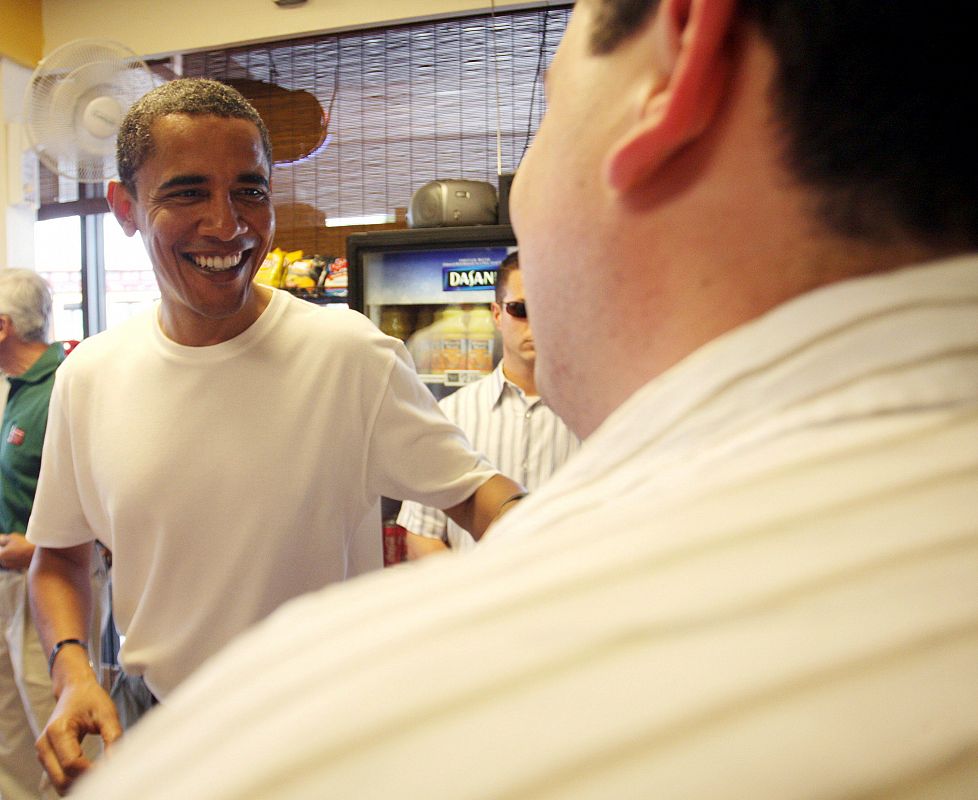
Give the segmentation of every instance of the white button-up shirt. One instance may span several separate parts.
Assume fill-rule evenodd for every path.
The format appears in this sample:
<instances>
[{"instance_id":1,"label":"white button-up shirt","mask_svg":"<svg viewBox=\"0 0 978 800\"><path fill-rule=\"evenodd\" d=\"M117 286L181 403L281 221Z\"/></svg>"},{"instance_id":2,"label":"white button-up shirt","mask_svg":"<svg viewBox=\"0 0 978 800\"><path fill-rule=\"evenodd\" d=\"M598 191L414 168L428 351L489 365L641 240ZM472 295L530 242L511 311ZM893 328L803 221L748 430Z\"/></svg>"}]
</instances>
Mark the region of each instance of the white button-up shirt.
<instances>
[{"instance_id":1,"label":"white button-up shirt","mask_svg":"<svg viewBox=\"0 0 978 800\"><path fill-rule=\"evenodd\" d=\"M505 475L519 482L532 492L545 483L551 476L580 446L580 442L546 403L538 396L529 397L517 386L505 378L501 362L491 374L454 392L438 403L448 418L462 429L474 447ZM476 545L469 533L448 518L442 511L413 502L404 502L397 521L412 533L446 542L454 550L468 550Z\"/></svg>"},{"instance_id":2,"label":"white button-up shirt","mask_svg":"<svg viewBox=\"0 0 978 800\"><path fill-rule=\"evenodd\" d=\"M644 387L611 416L552 480L500 520L497 531L465 559L437 558L382 572L293 602L211 661L169 703L140 723L77 800L209 798L282 800L316 797L413 798L700 798L977 797L978 781L978 256L835 284L809 293L714 341ZM270 661L268 653L300 654Z\"/></svg>"}]
</instances>

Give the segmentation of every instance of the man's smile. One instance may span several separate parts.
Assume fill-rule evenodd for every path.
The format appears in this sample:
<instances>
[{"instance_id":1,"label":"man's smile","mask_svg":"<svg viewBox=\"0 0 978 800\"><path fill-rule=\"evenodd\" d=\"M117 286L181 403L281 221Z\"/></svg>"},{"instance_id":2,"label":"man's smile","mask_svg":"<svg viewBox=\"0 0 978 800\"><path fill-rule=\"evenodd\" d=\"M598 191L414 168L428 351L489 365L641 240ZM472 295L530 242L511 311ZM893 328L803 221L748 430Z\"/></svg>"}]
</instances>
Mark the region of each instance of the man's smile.
<instances>
[{"instance_id":1,"label":"man's smile","mask_svg":"<svg viewBox=\"0 0 978 800\"><path fill-rule=\"evenodd\" d=\"M236 251L225 255L215 254L196 254L188 253L184 256L198 268L204 271L213 273L229 271L241 265L251 253L250 249Z\"/></svg>"}]
</instances>

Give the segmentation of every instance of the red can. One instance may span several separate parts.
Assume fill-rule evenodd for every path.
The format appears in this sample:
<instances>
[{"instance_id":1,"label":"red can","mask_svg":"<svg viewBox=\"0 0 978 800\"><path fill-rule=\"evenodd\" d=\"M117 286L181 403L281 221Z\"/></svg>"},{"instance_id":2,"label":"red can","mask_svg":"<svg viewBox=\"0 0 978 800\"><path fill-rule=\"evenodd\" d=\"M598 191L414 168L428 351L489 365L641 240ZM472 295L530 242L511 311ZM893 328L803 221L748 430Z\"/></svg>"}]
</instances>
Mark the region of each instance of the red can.
<instances>
[{"instance_id":1,"label":"red can","mask_svg":"<svg viewBox=\"0 0 978 800\"><path fill-rule=\"evenodd\" d=\"M384 566L390 566L406 561L406 529L395 522L394 518L384 521L383 530L383 542Z\"/></svg>"}]
</instances>

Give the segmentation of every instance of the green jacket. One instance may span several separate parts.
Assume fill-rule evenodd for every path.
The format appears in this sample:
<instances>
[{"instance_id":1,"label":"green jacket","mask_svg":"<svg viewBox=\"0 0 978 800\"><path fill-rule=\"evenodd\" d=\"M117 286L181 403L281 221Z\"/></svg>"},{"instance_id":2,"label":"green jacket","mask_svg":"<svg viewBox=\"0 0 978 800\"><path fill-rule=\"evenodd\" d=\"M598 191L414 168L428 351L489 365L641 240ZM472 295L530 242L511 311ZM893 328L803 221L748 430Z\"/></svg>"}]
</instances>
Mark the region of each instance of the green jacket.
<instances>
[{"instance_id":1,"label":"green jacket","mask_svg":"<svg viewBox=\"0 0 978 800\"><path fill-rule=\"evenodd\" d=\"M40 469L42 448L46 430L49 404L55 377L55 372L65 358L63 343L56 342L51 344L34 365L19 377L7 376L10 387L0 429L0 533L25 532L32 508Z\"/></svg>"}]
</instances>

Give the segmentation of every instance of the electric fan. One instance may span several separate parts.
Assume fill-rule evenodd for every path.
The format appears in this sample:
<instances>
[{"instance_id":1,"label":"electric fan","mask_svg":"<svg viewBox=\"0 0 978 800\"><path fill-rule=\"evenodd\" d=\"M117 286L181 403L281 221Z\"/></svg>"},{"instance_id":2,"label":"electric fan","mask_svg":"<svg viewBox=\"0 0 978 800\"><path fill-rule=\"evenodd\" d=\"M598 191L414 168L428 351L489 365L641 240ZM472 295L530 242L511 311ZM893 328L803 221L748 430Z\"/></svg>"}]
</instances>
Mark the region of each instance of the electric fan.
<instances>
[{"instance_id":1,"label":"electric fan","mask_svg":"<svg viewBox=\"0 0 978 800\"><path fill-rule=\"evenodd\" d=\"M85 183L101 183L116 176L115 145L119 126L128 108L156 85L152 72L138 56L123 45L107 40L84 39L67 43L53 51L39 63L32 76L25 99L25 126L33 148L44 165L61 176Z\"/></svg>"}]
</instances>

